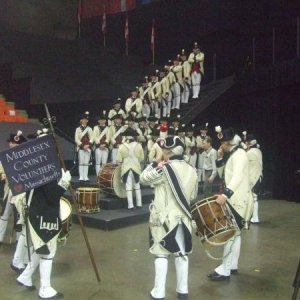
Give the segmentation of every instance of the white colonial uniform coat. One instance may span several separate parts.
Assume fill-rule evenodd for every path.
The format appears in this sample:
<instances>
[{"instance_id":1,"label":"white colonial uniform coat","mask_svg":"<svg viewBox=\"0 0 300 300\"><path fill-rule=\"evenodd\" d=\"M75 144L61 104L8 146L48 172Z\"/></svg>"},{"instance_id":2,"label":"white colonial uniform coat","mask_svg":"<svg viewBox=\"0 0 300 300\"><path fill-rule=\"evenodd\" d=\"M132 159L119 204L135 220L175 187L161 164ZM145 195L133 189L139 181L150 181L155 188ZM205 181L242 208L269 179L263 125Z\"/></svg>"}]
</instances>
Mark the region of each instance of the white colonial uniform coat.
<instances>
[{"instance_id":1,"label":"white colonial uniform coat","mask_svg":"<svg viewBox=\"0 0 300 300\"><path fill-rule=\"evenodd\" d=\"M155 197L150 207L150 230L152 239L150 249L150 253L157 255L163 254L178 253L176 244L177 242L175 238L170 242L170 246L166 240L166 236L175 230L179 224L183 224L185 228L189 233L185 240L189 240L192 229L191 221L191 216L182 205L178 202L169 182L166 166L161 169L154 167L154 164L150 164L142 173L140 179L141 184L146 185L153 185ZM198 187L196 170L182 159L175 159L168 162L174 171L178 180L180 186L179 186L187 201L187 205L189 206L191 200L195 199L197 195ZM191 244L185 247L186 253L191 252ZM173 252L170 248L174 248Z\"/></svg>"},{"instance_id":2,"label":"white colonial uniform coat","mask_svg":"<svg viewBox=\"0 0 300 300\"><path fill-rule=\"evenodd\" d=\"M248 158L246 153L243 149L239 148L237 149L233 149L234 153L231 155L224 166L218 167L218 172L220 177L224 179L225 188L233 192L232 196L228 200L228 201L236 211L239 215L247 221L249 220L252 214L253 206L253 200L252 193L250 188L249 179L249 167ZM216 165L219 166L220 162L219 160Z\"/></svg>"},{"instance_id":3,"label":"white colonial uniform coat","mask_svg":"<svg viewBox=\"0 0 300 300\"><path fill-rule=\"evenodd\" d=\"M249 162L249 178L250 188L252 189L255 185L262 175L263 167L262 157L262 153L260 149L253 147L254 148L250 148L247 152L246 151Z\"/></svg>"}]
</instances>

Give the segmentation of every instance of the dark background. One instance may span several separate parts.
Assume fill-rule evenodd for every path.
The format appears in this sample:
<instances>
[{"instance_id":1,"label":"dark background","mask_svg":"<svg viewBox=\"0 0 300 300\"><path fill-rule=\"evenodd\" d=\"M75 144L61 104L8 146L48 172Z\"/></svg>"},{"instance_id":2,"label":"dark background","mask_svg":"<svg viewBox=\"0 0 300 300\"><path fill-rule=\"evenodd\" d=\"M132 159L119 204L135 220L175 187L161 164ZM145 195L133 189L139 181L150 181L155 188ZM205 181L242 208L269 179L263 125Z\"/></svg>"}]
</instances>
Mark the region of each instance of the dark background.
<instances>
[{"instance_id":1,"label":"dark background","mask_svg":"<svg viewBox=\"0 0 300 300\"><path fill-rule=\"evenodd\" d=\"M125 57L124 27L126 14L107 15L107 47L103 49L103 37L101 31L102 16L83 19L81 25L81 38L77 39L76 7L78 1L29 1L25 4L21 0L5 1L0 14L0 89L10 101L14 101L17 107L26 109L32 117L44 118L44 109L40 103L48 102L51 112L57 116L57 126L63 129L68 135L73 136L74 129L78 123L78 115L88 109L96 116L102 109L109 109L113 100L118 97L126 98L130 89L141 82L142 78L152 70L165 64L167 60L175 56L184 48L189 53L195 40L200 44L205 54L205 76L203 84L213 81L213 57L216 56L216 74L218 80L235 73L237 80L236 85L199 115L196 121L200 123L209 122L211 136L215 125L232 126L239 132L246 130L256 135L263 151L266 188L272 191L275 198L300 201L299 190L295 183L294 171L299 169L299 115L300 75L299 60L296 56L297 17L299 13L300 1L268 0L254 1L235 0L211 1L205 0L163 0L140 7L128 13L130 34L129 57ZM151 24L155 18L156 38L156 66L151 65L152 55L150 49ZM275 27L275 64L273 65L272 47L273 43L272 36ZM255 38L255 67L253 63L252 42ZM245 65L249 65L246 72Z\"/></svg>"}]
</instances>

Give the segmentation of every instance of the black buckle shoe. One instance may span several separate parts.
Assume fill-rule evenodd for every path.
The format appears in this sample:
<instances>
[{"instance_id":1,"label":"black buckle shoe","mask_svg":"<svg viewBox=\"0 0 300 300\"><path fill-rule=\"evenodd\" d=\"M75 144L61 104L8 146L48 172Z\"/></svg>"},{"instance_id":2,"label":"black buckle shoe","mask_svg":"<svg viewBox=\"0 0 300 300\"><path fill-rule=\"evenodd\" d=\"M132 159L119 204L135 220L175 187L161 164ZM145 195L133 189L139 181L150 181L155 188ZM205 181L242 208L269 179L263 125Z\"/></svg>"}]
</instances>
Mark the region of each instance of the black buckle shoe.
<instances>
[{"instance_id":1,"label":"black buckle shoe","mask_svg":"<svg viewBox=\"0 0 300 300\"><path fill-rule=\"evenodd\" d=\"M12 262L10 265L10 266L12 270L16 272L16 273L20 275L25 269L26 268L19 268L14 266Z\"/></svg>"},{"instance_id":2,"label":"black buckle shoe","mask_svg":"<svg viewBox=\"0 0 300 300\"><path fill-rule=\"evenodd\" d=\"M230 276L227 276L221 275L214 271L214 272L208 275L207 275L210 280L213 281L225 281L230 280Z\"/></svg>"},{"instance_id":3,"label":"black buckle shoe","mask_svg":"<svg viewBox=\"0 0 300 300\"><path fill-rule=\"evenodd\" d=\"M185 299L188 298L188 293L181 293L177 292L177 298L181 299Z\"/></svg>"},{"instance_id":4,"label":"black buckle shoe","mask_svg":"<svg viewBox=\"0 0 300 300\"><path fill-rule=\"evenodd\" d=\"M238 269L231 269L231 275L235 275L238 274Z\"/></svg>"}]
</instances>

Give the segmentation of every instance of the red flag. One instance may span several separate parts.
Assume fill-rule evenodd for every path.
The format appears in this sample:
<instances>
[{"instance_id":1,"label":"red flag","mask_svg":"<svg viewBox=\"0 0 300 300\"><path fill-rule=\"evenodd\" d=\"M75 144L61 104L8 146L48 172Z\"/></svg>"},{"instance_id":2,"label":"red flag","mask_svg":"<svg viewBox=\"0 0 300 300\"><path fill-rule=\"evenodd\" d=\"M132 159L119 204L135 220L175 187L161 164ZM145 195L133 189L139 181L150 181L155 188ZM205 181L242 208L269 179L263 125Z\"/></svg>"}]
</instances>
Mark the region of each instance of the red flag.
<instances>
[{"instance_id":1,"label":"red flag","mask_svg":"<svg viewBox=\"0 0 300 300\"><path fill-rule=\"evenodd\" d=\"M82 8L82 4L81 0L78 0L78 5L77 16L78 24L82 23L81 22Z\"/></svg>"},{"instance_id":2,"label":"red flag","mask_svg":"<svg viewBox=\"0 0 300 300\"><path fill-rule=\"evenodd\" d=\"M125 30L125 38L127 44L129 40L129 27L128 20L128 16L126 15Z\"/></svg>"},{"instance_id":3,"label":"red flag","mask_svg":"<svg viewBox=\"0 0 300 300\"><path fill-rule=\"evenodd\" d=\"M110 0L108 3L108 14L113 14L115 13L128 11L136 8L136 0Z\"/></svg>"},{"instance_id":4,"label":"red flag","mask_svg":"<svg viewBox=\"0 0 300 300\"><path fill-rule=\"evenodd\" d=\"M106 13L104 8L104 12L102 18L102 33L105 34L106 32L107 27L106 24L107 26L106 21Z\"/></svg>"},{"instance_id":5,"label":"red flag","mask_svg":"<svg viewBox=\"0 0 300 300\"><path fill-rule=\"evenodd\" d=\"M155 47L155 32L154 21L153 19L152 25L151 40L151 49L152 53L154 53Z\"/></svg>"}]
</instances>

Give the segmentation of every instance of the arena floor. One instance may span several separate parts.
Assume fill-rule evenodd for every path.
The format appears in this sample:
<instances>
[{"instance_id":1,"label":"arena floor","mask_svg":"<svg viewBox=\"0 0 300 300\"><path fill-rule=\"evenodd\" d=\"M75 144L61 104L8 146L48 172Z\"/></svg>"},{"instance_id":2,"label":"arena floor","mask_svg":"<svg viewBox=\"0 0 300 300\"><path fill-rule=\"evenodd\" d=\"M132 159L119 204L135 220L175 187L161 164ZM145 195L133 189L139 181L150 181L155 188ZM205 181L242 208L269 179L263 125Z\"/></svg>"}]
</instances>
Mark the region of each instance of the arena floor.
<instances>
[{"instance_id":1,"label":"arena floor","mask_svg":"<svg viewBox=\"0 0 300 300\"><path fill-rule=\"evenodd\" d=\"M217 263L207 257L200 245L199 241L194 235L194 250L190 257L189 288L189 300L219 300L223 299L238 300L266 300L271 299L282 300L291 299L293 289L292 285L300 257L300 204L277 200L262 200L260 204L260 212L261 224L251 226L250 231L244 231L242 237L242 248L240 260L239 273L231 276L230 282L210 282L205 276L212 271ZM148 231L147 224L138 225L107 232L97 229L87 228L87 232L101 277L101 282L97 283L79 225L73 225L71 234L66 245L58 249L53 266L52 279L52 286L65 295L64 299L89 300L97 299L110 300L140 300L149 299L149 292L152 288L154 277L153 257L148 251ZM5 243L0 248L0 300L23 300L38 299L37 291L29 292L15 283L16 275L9 267L13 252L13 245ZM175 271L173 259L170 259L167 283L166 299L176 299L175 284ZM35 284L39 287L39 275L37 271L34 277ZM10 238L6 237L6 243ZM219 248L217 252L221 253Z\"/></svg>"}]
</instances>

